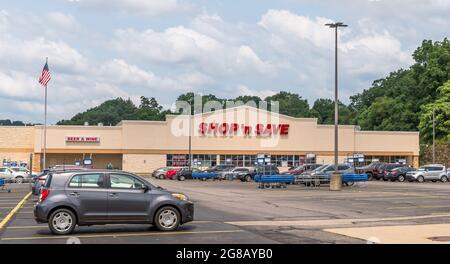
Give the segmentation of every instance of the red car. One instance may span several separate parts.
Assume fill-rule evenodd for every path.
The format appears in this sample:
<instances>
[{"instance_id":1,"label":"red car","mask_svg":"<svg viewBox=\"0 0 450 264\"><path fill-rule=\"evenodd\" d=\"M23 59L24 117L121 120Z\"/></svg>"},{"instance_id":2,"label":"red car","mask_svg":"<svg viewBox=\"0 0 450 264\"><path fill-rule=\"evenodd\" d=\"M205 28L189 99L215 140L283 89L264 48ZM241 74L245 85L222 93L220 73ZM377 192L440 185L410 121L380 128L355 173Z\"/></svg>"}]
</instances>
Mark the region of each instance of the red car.
<instances>
[{"instance_id":1,"label":"red car","mask_svg":"<svg viewBox=\"0 0 450 264\"><path fill-rule=\"evenodd\" d=\"M165 173L165 177L168 179L172 179L172 180L176 179L176 176L179 169L180 171L180 168L176 168L169 170Z\"/></svg>"}]
</instances>

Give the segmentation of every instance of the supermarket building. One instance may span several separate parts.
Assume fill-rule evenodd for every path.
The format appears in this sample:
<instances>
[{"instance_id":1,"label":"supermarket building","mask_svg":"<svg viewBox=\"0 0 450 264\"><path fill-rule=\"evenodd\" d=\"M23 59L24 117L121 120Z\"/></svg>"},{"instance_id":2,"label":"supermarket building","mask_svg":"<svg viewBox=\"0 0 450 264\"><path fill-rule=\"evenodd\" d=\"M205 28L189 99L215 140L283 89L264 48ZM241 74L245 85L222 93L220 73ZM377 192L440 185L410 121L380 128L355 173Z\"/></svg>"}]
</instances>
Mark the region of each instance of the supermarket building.
<instances>
[{"instance_id":1,"label":"supermarket building","mask_svg":"<svg viewBox=\"0 0 450 264\"><path fill-rule=\"evenodd\" d=\"M92 159L94 168L106 168L110 162L114 168L144 174L150 173L157 168L167 166L185 166L189 159L189 144L191 148L193 166L206 167L218 164L230 163L240 166L253 166L260 154L270 155L270 162L283 169L307 162L332 163L334 159L334 125L319 125L316 118L296 118L247 106L237 107L189 116L175 115L167 115L165 121L131 121L125 120L114 126L47 126L47 150L45 167L64 164L75 164L86 159ZM366 164L374 161L401 162L419 167L419 132L362 131L356 126L342 124L339 128L339 162L358 162ZM0 157L4 162L17 161L28 161L32 153L33 171L42 170L43 142L43 126L14 127L0 126Z\"/></svg>"}]
</instances>

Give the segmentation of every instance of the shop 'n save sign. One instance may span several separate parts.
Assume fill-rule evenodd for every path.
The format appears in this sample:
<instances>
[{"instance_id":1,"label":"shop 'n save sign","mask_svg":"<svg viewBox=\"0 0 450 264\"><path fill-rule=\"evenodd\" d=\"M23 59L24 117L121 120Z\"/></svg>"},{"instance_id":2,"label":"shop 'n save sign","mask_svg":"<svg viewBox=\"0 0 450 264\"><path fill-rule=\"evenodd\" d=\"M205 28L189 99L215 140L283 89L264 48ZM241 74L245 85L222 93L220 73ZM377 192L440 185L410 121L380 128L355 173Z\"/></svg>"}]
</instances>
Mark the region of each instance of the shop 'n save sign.
<instances>
[{"instance_id":1,"label":"shop 'n save sign","mask_svg":"<svg viewBox=\"0 0 450 264\"><path fill-rule=\"evenodd\" d=\"M243 124L231 123L208 123L202 122L199 126L199 130L198 130L201 135L214 134L231 135L236 134L240 132L244 135L248 135L255 134L258 136L281 135L288 135L289 131L289 124L257 124L253 126Z\"/></svg>"},{"instance_id":2,"label":"shop 'n save sign","mask_svg":"<svg viewBox=\"0 0 450 264\"><path fill-rule=\"evenodd\" d=\"M65 141L68 142L83 142L96 143L100 142L100 137L96 137L82 136L66 136Z\"/></svg>"}]
</instances>

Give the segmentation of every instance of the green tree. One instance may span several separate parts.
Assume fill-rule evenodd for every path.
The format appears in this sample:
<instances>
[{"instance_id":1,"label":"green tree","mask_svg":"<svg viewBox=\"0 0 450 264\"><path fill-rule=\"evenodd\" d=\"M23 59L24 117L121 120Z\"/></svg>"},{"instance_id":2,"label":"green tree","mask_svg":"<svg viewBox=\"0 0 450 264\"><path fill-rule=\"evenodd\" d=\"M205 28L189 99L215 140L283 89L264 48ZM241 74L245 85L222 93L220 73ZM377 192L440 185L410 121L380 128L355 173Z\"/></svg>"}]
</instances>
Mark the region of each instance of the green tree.
<instances>
[{"instance_id":1,"label":"green tree","mask_svg":"<svg viewBox=\"0 0 450 264\"><path fill-rule=\"evenodd\" d=\"M98 106L91 108L84 112L79 113L74 116L69 120L62 120L57 123L59 125L82 125L86 122L93 124L102 123L105 125L115 125L122 120L131 120L136 119L135 115L137 108L130 99L125 100L121 98L118 98L110 100L104 102Z\"/></svg>"},{"instance_id":2,"label":"green tree","mask_svg":"<svg viewBox=\"0 0 450 264\"><path fill-rule=\"evenodd\" d=\"M279 102L279 108L280 114L296 117L310 117L311 115L309 105L307 101L297 94L282 91L274 95L266 98L265 97L265 101L269 104L269 110L271 110L270 105L271 102L275 101Z\"/></svg>"},{"instance_id":3,"label":"green tree","mask_svg":"<svg viewBox=\"0 0 450 264\"><path fill-rule=\"evenodd\" d=\"M427 104L422 107L422 113L420 119L419 129L420 129L421 136L425 142L432 142L432 122L433 108L435 113L435 136L437 140L442 140L446 142L450 142L450 80L438 89L437 99L432 103Z\"/></svg>"},{"instance_id":4,"label":"green tree","mask_svg":"<svg viewBox=\"0 0 450 264\"><path fill-rule=\"evenodd\" d=\"M360 113L357 120L362 129L367 130L383 130L392 131L396 130L401 131L408 131L415 130L415 125L410 121L416 117L416 114L409 110L410 106L408 104L401 101L397 98L383 97L377 97L372 105Z\"/></svg>"},{"instance_id":5,"label":"green tree","mask_svg":"<svg viewBox=\"0 0 450 264\"><path fill-rule=\"evenodd\" d=\"M162 116L161 112L163 108L157 101L154 97L148 98L144 96L140 96L141 101L140 106L136 110L133 119L142 120L164 120L165 116Z\"/></svg>"},{"instance_id":6,"label":"green tree","mask_svg":"<svg viewBox=\"0 0 450 264\"><path fill-rule=\"evenodd\" d=\"M377 80L373 83L371 87L356 95L350 97L351 103L349 107L357 112L356 122L364 129L407 130L418 130L424 105L435 102L437 94L437 89L450 79L450 42L446 38L442 41L438 41L434 42L430 40L423 41L422 45L416 49L413 55L415 62L408 70L403 69L390 73L386 78Z\"/></svg>"}]
</instances>

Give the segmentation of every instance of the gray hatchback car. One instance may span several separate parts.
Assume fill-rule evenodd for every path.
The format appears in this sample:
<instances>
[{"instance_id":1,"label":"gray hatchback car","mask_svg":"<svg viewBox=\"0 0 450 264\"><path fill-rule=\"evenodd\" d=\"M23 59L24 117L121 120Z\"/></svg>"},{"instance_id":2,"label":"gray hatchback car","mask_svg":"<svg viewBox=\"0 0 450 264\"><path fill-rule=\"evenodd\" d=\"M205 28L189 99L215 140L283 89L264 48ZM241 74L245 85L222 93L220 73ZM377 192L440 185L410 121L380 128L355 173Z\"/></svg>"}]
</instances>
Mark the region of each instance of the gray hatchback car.
<instances>
[{"instance_id":1,"label":"gray hatchback car","mask_svg":"<svg viewBox=\"0 0 450 264\"><path fill-rule=\"evenodd\" d=\"M109 224L113 223L132 224L151 224L163 231L172 231L177 229L180 225L193 220L194 206L184 194L171 192L153 185L144 179L131 173L121 171L101 170L84 170L86 171L49 173L40 194L39 201L34 207L34 215L37 223L48 223L50 229L54 234L63 235L71 233L76 226Z\"/></svg>"}]
</instances>

